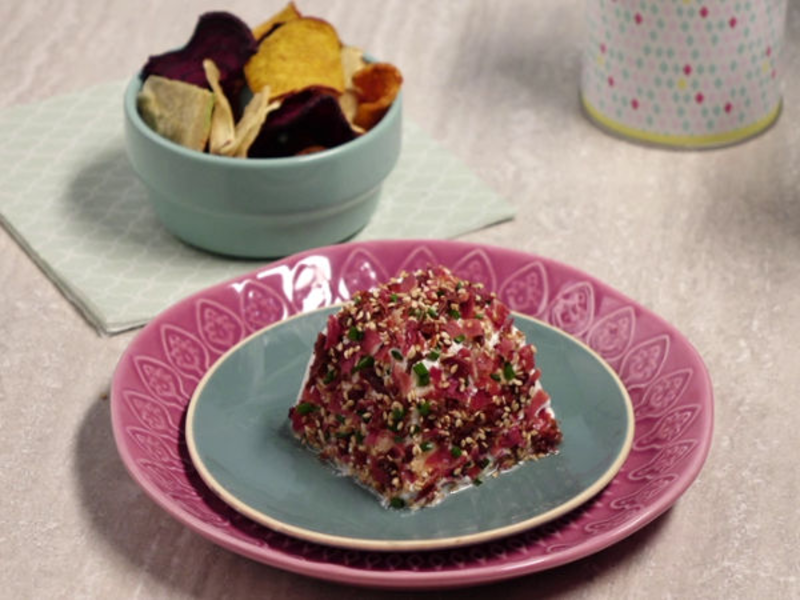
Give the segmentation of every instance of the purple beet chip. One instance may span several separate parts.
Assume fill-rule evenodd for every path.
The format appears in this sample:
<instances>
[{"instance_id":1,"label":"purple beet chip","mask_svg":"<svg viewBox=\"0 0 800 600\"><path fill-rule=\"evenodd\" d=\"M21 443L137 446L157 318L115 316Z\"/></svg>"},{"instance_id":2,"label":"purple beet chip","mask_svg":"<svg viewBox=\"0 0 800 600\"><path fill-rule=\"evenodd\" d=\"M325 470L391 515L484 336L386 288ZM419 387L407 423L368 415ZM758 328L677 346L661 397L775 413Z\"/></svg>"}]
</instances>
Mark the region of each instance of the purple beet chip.
<instances>
[{"instance_id":1,"label":"purple beet chip","mask_svg":"<svg viewBox=\"0 0 800 600\"><path fill-rule=\"evenodd\" d=\"M278 109L270 113L259 134L248 152L249 157L266 158L292 156L310 147L319 146L330 148L343 144L355 138L355 134L343 113L336 97L321 89L309 88L286 97Z\"/></svg>"},{"instance_id":2,"label":"purple beet chip","mask_svg":"<svg viewBox=\"0 0 800 600\"><path fill-rule=\"evenodd\" d=\"M202 61L207 58L213 60L221 74L221 83L229 99L241 89L244 78L243 73L244 65L257 50L257 43L250 29L241 19L230 13L222 11L201 14L189 42L181 49L150 57L142 70L142 80L153 74L197 85L203 87L208 87Z\"/></svg>"}]
</instances>

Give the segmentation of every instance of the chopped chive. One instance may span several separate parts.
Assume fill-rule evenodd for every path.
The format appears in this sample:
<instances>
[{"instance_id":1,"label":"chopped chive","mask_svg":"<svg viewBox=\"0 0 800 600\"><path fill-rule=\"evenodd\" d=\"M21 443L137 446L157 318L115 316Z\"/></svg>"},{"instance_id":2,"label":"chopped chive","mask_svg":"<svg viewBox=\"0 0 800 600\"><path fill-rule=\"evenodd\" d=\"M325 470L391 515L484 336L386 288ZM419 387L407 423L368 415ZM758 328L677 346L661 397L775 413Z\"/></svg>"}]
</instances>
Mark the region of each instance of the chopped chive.
<instances>
[{"instance_id":1,"label":"chopped chive","mask_svg":"<svg viewBox=\"0 0 800 600\"><path fill-rule=\"evenodd\" d=\"M392 293L390 296L390 301L393 302L397 302L398 300L398 296L396 293Z\"/></svg>"},{"instance_id":2,"label":"chopped chive","mask_svg":"<svg viewBox=\"0 0 800 600\"><path fill-rule=\"evenodd\" d=\"M437 296L440 297L444 296L446 292L443 290L441 289L437 291Z\"/></svg>"},{"instance_id":3,"label":"chopped chive","mask_svg":"<svg viewBox=\"0 0 800 600\"><path fill-rule=\"evenodd\" d=\"M503 374L506 380L513 380L516 376L513 366L510 362L506 362L503 369Z\"/></svg>"},{"instance_id":4,"label":"chopped chive","mask_svg":"<svg viewBox=\"0 0 800 600\"><path fill-rule=\"evenodd\" d=\"M364 336L364 332L360 330L353 325L349 330L347 336L350 340L359 341L363 340Z\"/></svg>"},{"instance_id":5,"label":"chopped chive","mask_svg":"<svg viewBox=\"0 0 800 600\"><path fill-rule=\"evenodd\" d=\"M360 431L356 431L354 435L358 444L361 444L364 440L364 436Z\"/></svg>"},{"instance_id":6,"label":"chopped chive","mask_svg":"<svg viewBox=\"0 0 800 600\"><path fill-rule=\"evenodd\" d=\"M487 458L483 458L478 462L478 466L482 469L485 469L490 464L490 460Z\"/></svg>"},{"instance_id":7,"label":"chopped chive","mask_svg":"<svg viewBox=\"0 0 800 600\"><path fill-rule=\"evenodd\" d=\"M404 360L404 358L402 354L399 350L393 348L390 352L392 356L395 360L400 361Z\"/></svg>"},{"instance_id":8,"label":"chopped chive","mask_svg":"<svg viewBox=\"0 0 800 600\"><path fill-rule=\"evenodd\" d=\"M405 508L406 504L405 500L399 497L393 497L390 501L390 507L396 509L400 509Z\"/></svg>"},{"instance_id":9,"label":"chopped chive","mask_svg":"<svg viewBox=\"0 0 800 600\"><path fill-rule=\"evenodd\" d=\"M409 430L410 434L413 435L418 434L421 430L421 428L417 425L412 425Z\"/></svg>"},{"instance_id":10,"label":"chopped chive","mask_svg":"<svg viewBox=\"0 0 800 600\"><path fill-rule=\"evenodd\" d=\"M454 338L454 341L457 343L462 343L464 340L465 342L466 337L464 334L460 334Z\"/></svg>"},{"instance_id":11,"label":"chopped chive","mask_svg":"<svg viewBox=\"0 0 800 600\"><path fill-rule=\"evenodd\" d=\"M433 448L433 444L429 441L424 441L420 446L420 447L423 452L427 452Z\"/></svg>"},{"instance_id":12,"label":"chopped chive","mask_svg":"<svg viewBox=\"0 0 800 600\"><path fill-rule=\"evenodd\" d=\"M422 362L417 362L413 367L414 372L418 375L425 375L429 374L429 372L427 368Z\"/></svg>"},{"instance_id":13,"label":"chopped chive","mask_svg":"<svg viewBox=\"0 0 800 600\"><path fill-rule=\"evenodd\" d=\"M371 414L366 414L366 413L361 416L363 422L367 423L371 420L372 416Z\"/></svg>"},{"instance_id":14,"label":"chopped chive","mask_svg":"<svg viewBox=\"0 0 800 600\"><path fill-rule=\"evenodd\" d=\"M392 416L393 420L398 421L402 419L405 416L406 412L404 409L399 408L395 408L392 412Z\"/></svg>"},{"instance_id":15,"label":"chopped chive","mask_svg":"<svg viewBox=\"0 0 800 600\"><path fill-rule=\"evenodd\" d=\"M395 443L401 443L404 441L405 437L401 435L395 435L394 438Z\"/></svg>"},{"instance_id":16,"label":"chopped chive","mask_svg":"<svg viewBox=\"0 0 800 600\"><path fill-rule=\"evenodd\" d=\"M374 358L370 355L366 355L361 358L358 362L353 369L353 372L357 372L366 368L372 367L374 364Z\"/></svg>"},{"instance_id":17,"label":"chopped chive","mask_svg":"<svg viewBox=\"0 0 800 600\"><path fill-rule=\"evenodd\" d=\"M459 319L461 318L461 314L459 310L455 309L451 309L449 312L450 317L454 319Z\"/></svg>"},{"instance_id":18,"label":"chopped chive","mask_svg":"<svg viewBox=\"0 0 800 600\"><path fill-rule=\"evenodd\" d=\"M431 410L431 405L429 401L424 401L418 405L417 409L420 416L424 417L430 414Z\"/></svg>"},{"instance_id":19,"label":"chopped chive","mask_svg":"<svg viewBox=\"0 0 800 600\"><path fill-rule=\"evenodd\" d=\"M483 320L485 317L486 316L482 313L476 313L475 318L479 320Z\"/></svg>"},{"instance_id":20,"label":"chopped chive","mask_svg":"<svg viewBox=\"0 0 800 600\"><path fill-rule=\"evenodd\" d=\"M436 350L431 350L428 355L427 358L432 361L433 361L437 360L440 356L440 352Z\"/></svg>"},{"instance_id":21,"label":"chopped chive","mask_svg":"<svg viewBox=\"0 0 800 600\"><path fill-rule=\"evenodd\" d=\"M308 402L303 402L298 405L296 409L297 413L303 416L315 411L319 410L319 406Z\"/></svg>"},{"instance_id":22,"label":"chopped chive","mask_svg":"<svg viewBox=\"0 0 800 600\"><path fill-rule=\"evenodd\" d=\"M430 308L428 308L427 313L430 317L435 318L439 317L438 316L438 313L436 309L432 307Z\"/></svg>"},{"instance_id":23,"label":"chopped chive","mask_svg":"<svg viewBox=\"0 0 800 600\"><path fill-rule=\"evenodd\" d=\"M336 414L336 418L339 423L344 423L346 419L345 419L344 415L338 414Z\"/></svg>"},{"instance_id":24,"label":"chopped chive","mask_svg":"<svg viewBox=\"0 0 800 600\"><path fill-rule=\"evenodd\" d=\"M350 429L346 431L342 432L336 432L334 436L338 439L345 439L350 437L353 433Z\"/></svg>"},{"instance_id":25,"label":"chopped chive","mask_svg":"<svg viewBox=\"0 0 800 600\"><path fill-rule=\"evenodd\" d=\"M457 291L462 289L464 285L464 283L463 281L459 281L456 286L456 289Z\"/></svg>"},{"instance_id":26,"label":"chopped chive","mask_svg":"<svg viewBox=\"0 0 800 600\"><path fill-rule=\"evenodd\" d=\"M473 483L475 486L479 486L482 485L483 481L479 478L475 478L474 480L473 478Z\"/></svg>"},{"instance_id":27,"label":"chopped chive","mask_svg":"<svg viewBox=\"0 0 800 600\"><path fill-rule=\"evenodd\" d=\"M451 455L455 458L457 458L461 456L463 452L461 448L457 446L452 446L451 449Z\"/></svg>"},{"instance_id":28,"label":"chopped chive","mask_svg":"<svg viewBox=\"0 0 800 600\"><path fill-rule=\"evenodd\" d=\"M414 365L413 370L417 376L417 382L419 386L427 386L430 382L430 375L428 370L423 363L419 362Z\"/></svg>"},{"instance_id":29,"label":"chopped chive","mask_svg":"<svg viewBox=\"0 0 800 600\"><path fill-rule=\"evenodd\" d=\"M500 382L502 378L501 378L500 374L496 373L491 373L490 376L492 379L498 382Z\"/></svg>"},{"instance_id":30,"label":"chopped chive","mask_svg":"<svg viewBox=\"0 0 800 600\"><path fill-rule=\"evenodd\" d=\"M332 382L335 378L336 376L336 372L334 369L330 369L326 374L323 380L323 383L327 385L328 384Z\"/></svg>"}]
</instances>

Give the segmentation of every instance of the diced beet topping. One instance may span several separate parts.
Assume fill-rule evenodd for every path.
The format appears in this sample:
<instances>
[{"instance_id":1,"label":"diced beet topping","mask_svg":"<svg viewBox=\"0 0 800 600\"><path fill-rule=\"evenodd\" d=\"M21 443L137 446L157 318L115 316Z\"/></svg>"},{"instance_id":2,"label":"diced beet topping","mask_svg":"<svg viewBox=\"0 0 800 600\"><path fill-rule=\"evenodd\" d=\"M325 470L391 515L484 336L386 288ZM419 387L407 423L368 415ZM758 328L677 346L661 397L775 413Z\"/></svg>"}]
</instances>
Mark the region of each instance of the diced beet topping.
<instances>
[{"instance_id":1,"label":"diced beet topping","mask_svg":"<svg viewBox=\"0 0 800 600\"><path fill-rule=\"evenodd\" d=\"M539 411L550 399L546 391L538 389L526 409L526 416L530 419L536 416Z\"/></svg>"},{"instance_id":2,"label":"diced beet topping","mask_svg":"<svg viewBox=\"0 0 800 600\"><path fill-rule=\"evenodd\" d=\"M484 390L478 390L475 394L470 401L470 409L474 412L482 410L492 403L492 399L491 395Z\"/></svg>"},{"instance_id":3,"label":"diced beet topping","mask_svg":"<svg viewBox=\"0 0 800 600\"><path fill-rule=\"evenodd\" d=\"M444 327L444 331L454 340L460 336L464 333L462 326L458 322L457 320L448 320Z\"/></svg>"},{"instance_id":4,"label":"diced beet topping","mask_svg":"<svg viewBox=\"0 0 800 600\"><path fill-rule=\"evenodd\" d=\"M515 426L503 434L501 441L501 445L504 447L510 447L519 445L522 442L523 438L521 433L519 427Z\"/></svg>"},{"instance_id":5,"label":"diced beet topping","mask_svg":"<svg viewBox=\"0 0 800 600\"><path fill-rule=\"evenodd\" d=\"M499 342L497 346L497 351L500 356L507 360L507 361L511 359L514 351L514 343L509 337L503 337Z\"/></svg>"},{"instance_id":6,"label":"diced beet topping","mask_svg":"<svg viewBox=\"0 0 800 600\"><path fill-rule=\"evenodd\" d=\"M329 315L327 322L327 334L325 344L325 350L328 350L334 347L340 340L342 331L337 315Z\"/></svg>"},{"instance_id":7,"label":"diced beet topping","mask_svg":"<svg viewBox=\"0 0 800 600\"><path fill-rule=\"evenodd\" d=\"M417 284L417 277L413 274L408 274L400 280L399 284L397 287L397 292L407 293L411 291Z\"/></svg>"},{"instance_id":8,"label":"diced beet topping","mask_svg":"<svg viewBox=\"0 0 800 600\"><path fill-rule=\"evenodd\" d=\"M469 339L473 339L486 335L481 321L477 319L470 318L463 320L463 332Z\"/></svg>"},{"instance_id":9,"label":"diced beet topping","mask_svg":"<svg viewBox=\"0 0 800 600\"><path fill-rule=\"evenodd\" d=\"M535 365L534 350L531 345L526 345L519 350L518 354L521 368L525 371L532 371Z\"/></svg>"}]
</instances>

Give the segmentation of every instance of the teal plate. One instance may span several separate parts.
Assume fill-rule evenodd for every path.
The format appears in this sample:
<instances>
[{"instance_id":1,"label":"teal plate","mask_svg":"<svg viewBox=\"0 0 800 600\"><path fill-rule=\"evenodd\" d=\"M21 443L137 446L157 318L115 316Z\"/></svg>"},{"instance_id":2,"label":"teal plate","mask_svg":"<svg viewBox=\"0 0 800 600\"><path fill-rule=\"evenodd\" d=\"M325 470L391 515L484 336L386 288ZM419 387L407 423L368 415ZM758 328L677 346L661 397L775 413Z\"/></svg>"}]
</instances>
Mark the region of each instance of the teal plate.
<instances>
[{"instance_id":1,"label":"teal plate","mask_svg":"<svg viewBox=\"0 0 800 600\"><path fill-rule=\"evenodd\" d=\"M515 323L536 346L543 386L549 393L564 436L558 454L521 465L483 483L452 494L438 505L415 511L385 509L373 494L334 471L294 438L289 425L288 408L295 403L318 332L324 328L327 316L339 308L335 306L286 319L254 334L230 350L206 374L193 394L187 415L186 436L192 461L206 484L235 510L270 528L298 538L329 545L368 550L424 550L452 547L495 539L545 523L573 510L597 494L616 475L630 450L634 428L633 408L627 391L612 369L590 348L556 328L515 312Z\"/></svg>"}]
</instances>

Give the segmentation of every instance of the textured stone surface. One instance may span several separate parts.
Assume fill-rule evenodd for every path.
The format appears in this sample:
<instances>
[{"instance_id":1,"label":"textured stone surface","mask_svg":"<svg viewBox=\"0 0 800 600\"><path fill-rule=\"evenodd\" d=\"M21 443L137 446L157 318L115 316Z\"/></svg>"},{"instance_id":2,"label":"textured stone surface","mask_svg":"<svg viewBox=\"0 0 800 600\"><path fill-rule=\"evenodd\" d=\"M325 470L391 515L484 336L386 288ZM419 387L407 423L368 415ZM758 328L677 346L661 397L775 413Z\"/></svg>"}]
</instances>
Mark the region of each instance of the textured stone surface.
<instances>
[{"instance_id":1,"label":"textured stone surface","mask_svg":"<svg viewBox=\"0 0 800 600\"><path fill-rule=\"evenodd\" d=\"M424 594L432 598L528 597L532 595L587 598L783 598L800 597L799 529L796 520L800 480L794 457L800 423L797 353L800 321L800 134L797 126L800 91L800 6L790 1L786 56L786 110L769 134L721 152L681 153L647 149L604 136L579 114L577 88L582 27L580 2L563 0L430 2L401 0L379 3L305 0L300 8L336 22L344 39L398 64L407 75L406 111L418 123L518 208L518 219L464 238L544 254L584 269L646 305L683 330L704 357L715 385L717 429L710 457L700 477L670 512L626 541L573 565L480 589ZM6 597L130 598L231 597L342 598L405 597L327 584L274 570L220 549L179 525L145 496L126 474L114 447L105 395L116 361L134 334L101 339L4 231L0 235L0 467L0 577ZM181 44L191 31L195 14L219 4L100 1L52 4L40 1L0 4L2 107L130 76L148 54ZM253 23L265 12L264 3L232 1L225 6Z\"/></svg>"}]
</instances>

